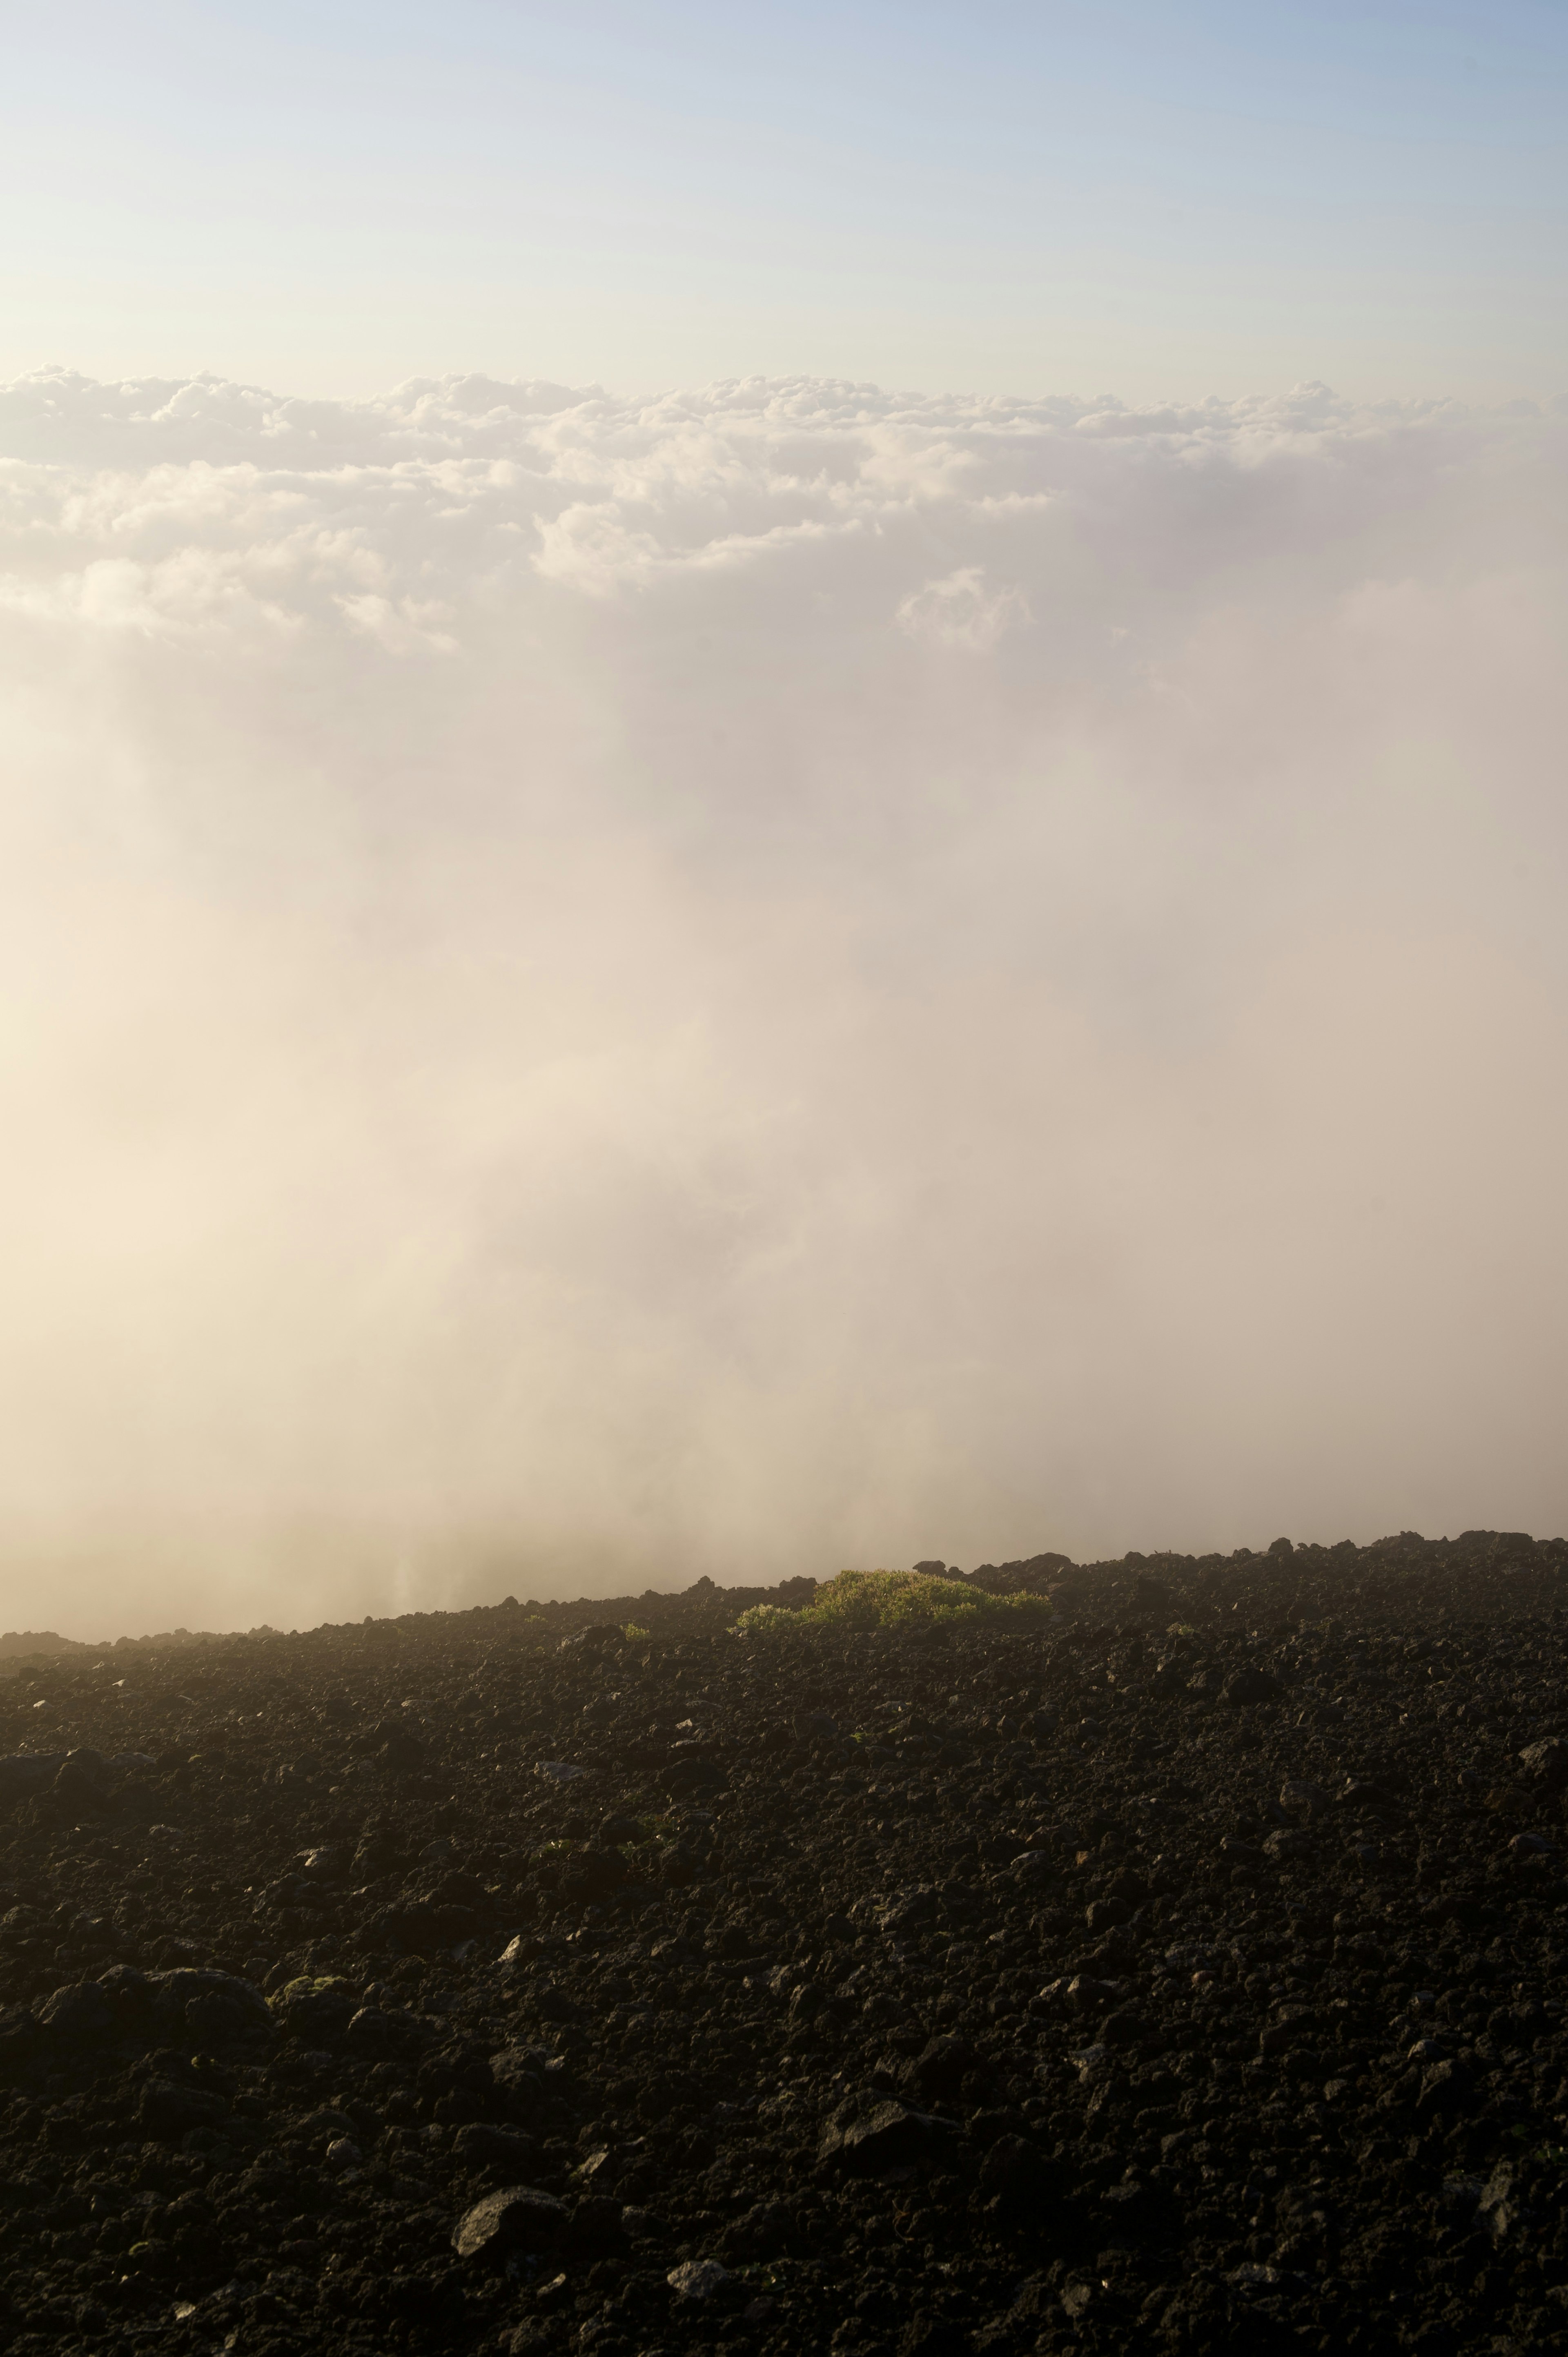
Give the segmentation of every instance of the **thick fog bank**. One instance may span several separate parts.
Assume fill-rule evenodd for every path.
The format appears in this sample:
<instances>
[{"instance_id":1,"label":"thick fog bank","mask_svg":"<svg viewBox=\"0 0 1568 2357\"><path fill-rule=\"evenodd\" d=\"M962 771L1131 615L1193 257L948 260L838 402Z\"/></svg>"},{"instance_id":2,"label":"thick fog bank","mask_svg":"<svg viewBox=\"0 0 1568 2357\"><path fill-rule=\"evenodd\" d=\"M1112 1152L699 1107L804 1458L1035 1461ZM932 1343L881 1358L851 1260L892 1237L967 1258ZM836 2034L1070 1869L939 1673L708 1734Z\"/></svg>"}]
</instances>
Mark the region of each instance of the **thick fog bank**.
<instances>
[{"instance_id":1,"label":"thick fog bank","mask_svg":"<svg viewBox=\"0 0 1568 2357\"><path fill-rule=\"evenodd\" d=\"M454 378L361 404L300 404L221 382L100 385L52 372L0 390L0 826L2 1623L98 1637L129 1628L294 1623L498 1596L760 1581L854 1563L1230 1547L1263 1537L1568 1523L1565 1113L1563 417L1551 412L1351 408L1328 393L1140 414L1101 402L904 398L843 383L746 382L649 400Z\"/></svg>"}]
</instances>

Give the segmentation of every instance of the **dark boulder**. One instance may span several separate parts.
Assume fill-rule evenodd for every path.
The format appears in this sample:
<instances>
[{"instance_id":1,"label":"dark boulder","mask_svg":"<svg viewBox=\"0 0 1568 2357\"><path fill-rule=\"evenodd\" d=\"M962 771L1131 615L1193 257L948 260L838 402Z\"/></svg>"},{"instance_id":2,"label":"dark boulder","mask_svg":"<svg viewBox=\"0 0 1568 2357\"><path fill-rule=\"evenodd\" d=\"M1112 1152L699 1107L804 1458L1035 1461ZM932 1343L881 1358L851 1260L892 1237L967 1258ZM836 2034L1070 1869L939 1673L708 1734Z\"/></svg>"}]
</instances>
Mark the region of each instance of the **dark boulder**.
<instances>
[{"instance_id":1,"label":"dark boulder","mask_svg":"<svg viewBox=\"0 0 1568 2357\"><path fill-rule=\"evenodd\" d=\"M955 2035L944 2035L932 2038L917 2056L906 2064L902 2078L928 2103L950 2103L959 2100L964 2082L976 2068L979 2058L973 2046L966 2040Z\"/></svg>"},{"instance_id":2,"label":"dark boulder","mask_svg":"<svg viewBox=\"0 0 1568 2357\"><path fill-rule=\"evenodd\" d=\"M611 1847L581 1849L567 1857L560 1875L559 1888L562 1897L570 1902L591 1903L618 1888L627 1879L628 1869L618 1849Z\"/></svg>"},{"instance_id":3,"label":"dark boulder","mask_svg":"<svg viewBox=\"0 0 1568 2357\"><path fill-rule=\"evenodd\" d=\"M403 2009L370 2007L356 2011L348 2021L345 2035L350 2048L371 2061L382 2061L403 2052L417 2044L421 2033L416 2018Z\"/></svg>"},{"instance_id":4,"label":"dark boulder","mask_svg":"<svg viewBox=\"0 0 1568 2357\"><path fill-rule=\"evenodd\" d=\"M156 1993L152 1980L137 1967L116 1964L99 1975L98 1985L113 2008L116 2029L131 2033L145 2024L151 2016Z\"/></svg>"},{"instance_id":5,"label":"dark boulder","mask_svg":"<svg viewBox=\"0 0 1568 2357\"><path fill-rule=\"evenodd\" d=\"M718 2255L729 2266L770 2262L791 2255L798 2246L798 2231L793 2213L779 2200L762 2200L725 2227L719 2240Z\"/></svg>"},{"instance_id":6,"label":"dark boulder","mask_svg":"<svg viewBox=\"0 0 1568 2357\"><path fill-rule=\"evenodd\" d=\"M939 1900L937 1891L924 1884L897 1894L885 1905L881 1916L881 1929L894 1937L905 1936L934 1927L939 1916Z\"/></svg>"},{"instance_id":7,"label":"dark boulder","mask_svg":"<svg viewBox=\"0 0 1568 2357\"><path fill-rule=\"evenodd\" d=\"M88 2044L106 2037L115 2026L115 2010L110 1999L97 1983L83 1983L58 1988L37 2008L39 2023L57 2041L68 2045Z\"/></svg>"},{"instance_id":8,"label":"dark boulder","mask_svg":"<svg viewBox=\"0 0 1568 2357\"><path fill-rule=\"evenodd\" d=\"M1554 1791L1568 1783L1568 1744L1554 1737L1533 1743L1520 1751L1519 1760L1528 1774L1536 1783Z\"/></svg>"},{"instance_id":9,"label":"dark boulder","mask_svg":"<svg viewBox=\"0 0 1568 2357\"><path fill-rule=\"evenodd\" d=\"M345 2035L358 2007L347 1986L331 1976L301 1976L288 1983L268 2001L274 2015L291 2037L306 2044L331 2042Z\"/></svg>"},{"instance_id":10,"label":"dark boulder","mask_svg":"<svg viewBox=\"0 0 1568 2357\"><path fill-rule=\"evenodd\" d=\"M24 1799L49 1787L63 1764L64 1754L36 1755L16 1754L0 1757L0 1803Z\"/></svg>"},{"instance_id":11,"label":"dark boulder","mask_svg":"<svg viewBox=\"0 0 1568 2357\"><path fill-rule=\"evenodd\" d=\"M491 2055L489 2065L493 2083L510 2117L526 2119L543 2099L546 2068L551 2058L544 2048L510 2045Z\"/></svg>"},{"instance_id":12,"label":"dark boulder","mask_svg":"<svg viewBox=\"0 0 1568 2357\"><path fill-rule=\"evenodd\" d=\"M818 2161L853 2174L878 2174L888 2169L928 2162L952 2140L952 2124L893 2100L878 2104L871 2114L844 2126L830 2126L819 2146Z\"/></svg>"},{"instance_id":13,"label":"dark boulder","mask_svg":"<svg viewBox=\"0 0 1568 2357\"><path fill-rule=\"evenodd\" d=\"M54 1777L51 1788L52 1797L70 1811L90 1815L109 1808L112 1771L108 1761L96 1749L82 1748L69 1752Z\"/></svg>"},{"instance_id":14,"label":"dark boulder","mask_svg":"<svg viewBox=\"0 0 1568 2357\"><path fill-rule=\"evenodd\" d=\"M465 2167L503 2169L513 2176L532 2166L538 2151L535 2138L517 2129L485 2122L474 2122L457 2128L453 2140L454 2154Z\"/></svg>"},{"instance_id":15,"label":"dark boulder","mask_svg":"<svg viewBox=\"0 0 1568 2357\"><path fill-rule=\"evenodd\" d=\"M452 2230L452 2246L460 2258L500 2263L511 2255L552 2249L564 2239L571 2218L566 2205L547 2192L531 2187L512 2186L487 2194L466 2212Z\"/></svg>"},{"instance_id":16,"label":"dark boulder","mask_svg":"<svg viewBox=\"0 0 1568 2357\"><path fill-rule=\"evenodd\" d=\"M214 1968L177 1967L147 1976L159 2024L170 2032L181 2029L209 2047L271 2034L274 2020L263 1992L241 1977Z\"/></svg>"},{"instance_id":17,"label":"dark boulder","mask_svg":"<svg viewBox=\"0 0 1568 2357\"><path fill-rule=\"evenodd\" d=\"M393 1725L376 1730L381 1737L377 1756L383 1766L394 1774L415 1774L426 1767L427 1756L424 1744L407 1727Z\"/></svg>"}]
</instances>

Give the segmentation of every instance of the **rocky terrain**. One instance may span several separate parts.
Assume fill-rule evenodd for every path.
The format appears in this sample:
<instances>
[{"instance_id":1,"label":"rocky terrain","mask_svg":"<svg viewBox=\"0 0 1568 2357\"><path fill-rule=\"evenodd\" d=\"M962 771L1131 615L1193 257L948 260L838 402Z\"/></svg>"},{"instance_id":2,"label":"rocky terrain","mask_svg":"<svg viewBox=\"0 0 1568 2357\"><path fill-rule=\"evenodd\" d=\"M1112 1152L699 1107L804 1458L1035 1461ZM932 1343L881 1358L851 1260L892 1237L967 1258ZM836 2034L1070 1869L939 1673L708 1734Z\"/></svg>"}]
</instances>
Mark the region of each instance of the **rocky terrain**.
<instances>
[{"instance_id":1,"label":"rocky terrain","mask_svg":"<svg viewBox=\"0 0 1568 2357\"><path fill-rule=\"evenodd\" d=\"M749 1605L810 1606L812 1584L423 1616L311 1631L10 1653L0 1665L0 2346L24 2352L842 2352L842 2357L1023 2357L1027 2351L1568 2352L1568 2035L1564 2035L1567 1547L1477 1532L1461 1538L1074 1566L1054 1554L969 1575L976 1617L871 1627L737 1620ZM1052 1611L980 1608L1018 1593L1050 1598Z\"/></svg>"}]
</instances>

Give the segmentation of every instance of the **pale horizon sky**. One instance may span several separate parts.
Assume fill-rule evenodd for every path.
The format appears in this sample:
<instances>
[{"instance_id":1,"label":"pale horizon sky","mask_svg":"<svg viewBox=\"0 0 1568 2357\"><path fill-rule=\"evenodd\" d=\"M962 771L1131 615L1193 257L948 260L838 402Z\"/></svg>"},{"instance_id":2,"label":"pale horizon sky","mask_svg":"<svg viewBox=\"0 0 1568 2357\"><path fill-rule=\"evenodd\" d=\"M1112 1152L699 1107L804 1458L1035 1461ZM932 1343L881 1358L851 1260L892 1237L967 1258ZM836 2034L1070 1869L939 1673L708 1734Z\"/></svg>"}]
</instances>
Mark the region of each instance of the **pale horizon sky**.
<instances>
[{"instance_id":1,"label":"pale horizon sky","mask_svg":"<svg viewBox=\"0 0 1568 2357\"><path fill-rule=\"evenodd\" d=\"M47 11L8 10L0 132L0 379L56 364L105 379L213 373L297 395L363 397L414 377L471 371L638 391L763 373L865 380L893 388L1227 400L1320 380L1353 399L1555 397L1565 391L1563 274L1568 11L1537 4L1328 6L918 5L569 5L569 1L203 5L70 0Z\"/></svg>"}]
</instances>

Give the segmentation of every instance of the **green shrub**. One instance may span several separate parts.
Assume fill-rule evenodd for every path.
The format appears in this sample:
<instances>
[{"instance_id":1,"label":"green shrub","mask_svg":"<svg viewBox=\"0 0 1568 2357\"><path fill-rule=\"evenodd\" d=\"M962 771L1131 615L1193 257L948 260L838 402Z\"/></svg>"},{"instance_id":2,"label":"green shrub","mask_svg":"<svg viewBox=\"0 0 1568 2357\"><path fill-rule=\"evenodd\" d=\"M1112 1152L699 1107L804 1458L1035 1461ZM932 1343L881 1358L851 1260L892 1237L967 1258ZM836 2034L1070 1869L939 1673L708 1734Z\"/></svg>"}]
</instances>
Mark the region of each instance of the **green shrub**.
<instances>
[{"instance_id":1,"label":"green shrub","mask_svg":"<svg viewBox=\"0 0 1568 2357\"><path fill-rule=\"evenodd\" d=\"M337 1992L346 1992L349 1984L343 1978L333 1975L313 1975L307 1974L292 1979L272 1994L266 2001L271 2007L279 2012L285 2012L305 2000L320 1997Z\"/></svg>"},{"instance_id":2,"label":"green shrub","mask_svg":"<svg viewBox=\"0 0 1568 2357\"><path fill-rule=\"evenodd\" d=\"M1046 1598L1026 1594L994 1597L954 1580L913 1571L845 1569L832 1580L819 1587L811 1603L795 1611L762 1604L745 1612L735 1625L739 1632L781 1632L800 1629L864 1629L908 1626L917 1623L965 1621L1005 1616L1036 1620L1049 1617L1052 1609Z\"/></svg>"}]
</instances>

